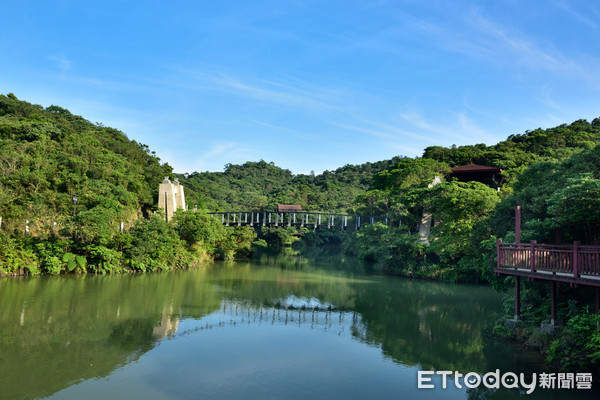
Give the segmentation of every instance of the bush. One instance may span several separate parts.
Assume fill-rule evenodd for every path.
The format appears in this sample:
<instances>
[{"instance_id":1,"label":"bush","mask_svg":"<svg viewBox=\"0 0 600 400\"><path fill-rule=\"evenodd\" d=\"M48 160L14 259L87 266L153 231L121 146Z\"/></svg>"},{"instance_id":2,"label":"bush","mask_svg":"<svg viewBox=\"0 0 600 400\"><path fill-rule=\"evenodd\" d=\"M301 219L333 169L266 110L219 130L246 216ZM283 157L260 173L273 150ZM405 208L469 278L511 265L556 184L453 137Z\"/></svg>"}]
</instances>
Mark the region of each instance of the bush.
<instances>
[{"instance_id":1,"label":"bush","mask_svg":"<svg viewBox=\"0 0 600 400\"><path fill-rule=\"evenodd\" d=\"M165 221L163 216L159 214L155 214L149 219L138 219L129 232L131 236L131 244L126 248L124 252L127 257L131 259L131 264L135 269L155 271L158 270L171 269L178 266L189 265L192 261L190 256L179 237L172 224Z\"/></svg>"},{"instance_id":2,"label":"bush","mask_svg":"<svg viewBox=\"0 0 600 400\"><path fill-rule=\"evenodd\" d=\"M562 370L567 371L600 371L600 333L598 327L600 323L600 314L583 313L575 316L569 319L565 327L558 337L551 342L548 352L548 362L555 364Z\"/></svg>"}]
</instances>

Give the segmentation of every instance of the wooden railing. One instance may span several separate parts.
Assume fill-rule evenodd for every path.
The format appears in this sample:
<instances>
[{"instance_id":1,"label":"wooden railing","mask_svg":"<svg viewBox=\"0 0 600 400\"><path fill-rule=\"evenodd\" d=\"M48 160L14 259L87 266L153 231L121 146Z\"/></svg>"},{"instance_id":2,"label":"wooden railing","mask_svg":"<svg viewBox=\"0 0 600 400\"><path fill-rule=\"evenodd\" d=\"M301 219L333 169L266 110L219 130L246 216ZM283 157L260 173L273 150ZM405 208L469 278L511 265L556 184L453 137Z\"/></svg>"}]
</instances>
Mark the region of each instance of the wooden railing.
<instances>
[{"instance_id":1,"label":"wooden railing","mask_svg":"<svg viewBox=\"0 0 600 400\"><path fill-rule=\"evenodd\" d=\"M581 245L578 241L570 245L557 245L539 244L535 241L528 243L503 243L500 239L497 244L497 269L504 269L510 268L526 270L532 274L543 272L558 274L567 274L578 280L582 275L592 277L600 277L600 245Z\"/></svg>"}]
</instances>

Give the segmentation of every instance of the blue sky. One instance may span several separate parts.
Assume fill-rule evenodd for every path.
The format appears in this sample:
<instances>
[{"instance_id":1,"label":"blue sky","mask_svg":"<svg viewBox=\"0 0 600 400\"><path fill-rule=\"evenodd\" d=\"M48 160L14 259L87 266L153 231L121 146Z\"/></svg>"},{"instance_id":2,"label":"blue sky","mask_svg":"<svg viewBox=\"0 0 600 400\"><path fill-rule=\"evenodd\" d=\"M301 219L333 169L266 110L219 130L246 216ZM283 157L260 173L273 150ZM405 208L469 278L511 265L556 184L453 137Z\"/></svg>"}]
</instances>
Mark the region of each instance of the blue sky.
<instances>
[{"instance_id":1,"label":"blue sky","mask_svg":"<svg viewBox=\"0 0 600 400\"><path fill-rule=\"evenodd\" d=\"M346 165L386 159L397 155L420 156L427 145L493 144L512 134L600 116L600 1L325 1L300 0L206 1L23 0L2 3L0 15L0 93L14 93L18 98L46 106L57 104L92 121L122 130L130 138L146 144L179 172L220 171L226 163L265 160L298 173L320 172Z\"/></svg>"}]
</instances>

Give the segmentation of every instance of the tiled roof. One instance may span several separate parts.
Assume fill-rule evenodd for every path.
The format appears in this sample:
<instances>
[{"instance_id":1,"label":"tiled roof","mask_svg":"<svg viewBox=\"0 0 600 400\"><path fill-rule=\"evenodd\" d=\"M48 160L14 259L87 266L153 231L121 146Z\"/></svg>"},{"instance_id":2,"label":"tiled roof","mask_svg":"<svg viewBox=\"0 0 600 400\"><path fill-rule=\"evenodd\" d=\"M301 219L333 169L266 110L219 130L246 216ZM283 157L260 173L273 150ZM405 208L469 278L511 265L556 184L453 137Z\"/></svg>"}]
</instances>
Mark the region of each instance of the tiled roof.
<instances>
[{"instance_id":1,"label":"tiled roof","mask_svg":"<svg viewBox=\"0 0 600 400\"><path fill-rule=\"evenodd\" d=\"M452 167L451 169L452 173L461 173L482 172L500 172L501 170L500 168L491 166L487 166L475 164L468 164L470 165L466 165L457 167Z\"/></svg>"}]
</instances>

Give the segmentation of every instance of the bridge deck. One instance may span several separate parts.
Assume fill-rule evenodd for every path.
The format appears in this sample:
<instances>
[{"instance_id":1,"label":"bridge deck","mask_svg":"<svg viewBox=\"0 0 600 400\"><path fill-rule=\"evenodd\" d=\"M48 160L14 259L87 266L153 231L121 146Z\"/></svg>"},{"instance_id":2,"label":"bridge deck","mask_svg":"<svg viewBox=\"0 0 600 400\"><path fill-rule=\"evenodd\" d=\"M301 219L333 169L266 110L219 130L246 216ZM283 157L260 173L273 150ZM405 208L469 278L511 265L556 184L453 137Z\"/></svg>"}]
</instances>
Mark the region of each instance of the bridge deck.
<instances>
[{"instance_id":1,"label":"bridge deck","mask_svg":"<svg viewBox=\"0 0 600 400\"><path fill-rule=\"evenodd\" d=\"M227 226L258 226L279 227L292 226L312 228L323 227L343 229L360 229L362 226L379 222L389 225L395 224L398 225L402 222L386 217L380 216L341 214L317 212L284 212L233 211L229 212L214 212L208 213Z\"/></svg>"}]
</instances>

